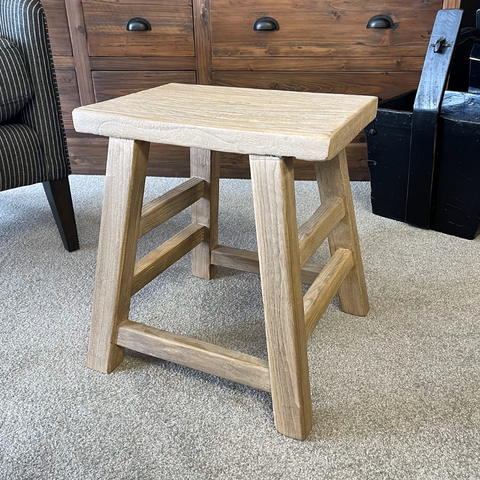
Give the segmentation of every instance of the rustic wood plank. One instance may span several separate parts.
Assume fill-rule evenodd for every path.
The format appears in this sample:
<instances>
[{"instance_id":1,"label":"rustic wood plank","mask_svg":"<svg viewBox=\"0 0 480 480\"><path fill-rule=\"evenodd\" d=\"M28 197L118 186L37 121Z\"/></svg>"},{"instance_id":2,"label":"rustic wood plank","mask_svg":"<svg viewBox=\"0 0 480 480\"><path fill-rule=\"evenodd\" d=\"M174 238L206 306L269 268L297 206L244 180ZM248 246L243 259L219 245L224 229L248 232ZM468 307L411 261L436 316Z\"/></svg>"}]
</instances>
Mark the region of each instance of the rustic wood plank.
<instances>
[{"instance_id":1,"label":"rustic wood plank","mask_svg":"<svg viewBox=\"0 0 480 480\"><path fill-rule=\"evenodd\" d=\"M149 147L148 143L122 139L111 139L110 143L99 242L92 316L87 364L89 368L107 373L115 369L123 361L123 349L114 343L120 323L128 319L132 284L142 204Z\"/></svg>"},{"instance_id":2,"label":"rustic wood plank","mask_svg":"<svg viewBox=\"0 0 480 480\"><path fill-rule=\"evenodd\" d=\"M211 251L211 257L212 264L248 272L259 274L260 272L258 257L258 253L252 251L219 245ZM321 271L323 267L319 265L311 263L306 263L301 271L301 280L303 284L309 285L313 283Z\"/></svg>"},{"instance_id":3,"label":"rustic wood plank","mask_svg":"<svg viewBox=\"0 0 480 480\"><path fill-rule=\"evenodd\" d=\"M187 7L191 6L191 0L140 0L138 3L142 5L151 5L155 6L160 9L167 7L174 6ZM101 4L110 4L114 5L121 4L131 5L137 3L135 0L83 0L83 4L92 4L96 5Z\"/></svg>"},{"instance_id":4,"label":"rustic wood plank","mask_svg":"<svg viewBox=\"0 0 480 480\"><path fill-rule=\"evenodd\" d=\"M303 266L311 257L325 240L332 229L342 220L345 215L345 207L343 199L334 197L330 198L318 208L307 222L302 225L299 230L300 265Z\"/></svg>"},{"instance_id":5,"label":"rustic wood plank","mask_svg":"<svg viewBox=\"0 0 480 480\"><path fill-rule=\"evenodd\" d=\"M190 206L204 196L205 192L206 184L205 180L194 177L190 179L167 192L163 195L142 206L142 215L140 225L140 237L152 230Z\"/></svg>"},{"instance_id":6,"label":"rustic wood plank","mask_svg":"<svg viewBox=\"0 0 480 480\"><path fill-rule=\"evenodd\" d=\"M55 70L58 89L61 101L61 108L64 125L66 130L73 130L72 110L80 106L80 101L76 76L74 66L65 67L55 63ZM105 162L106 160L106 151L105 153Z\"/></svg>"},{"instance_id":7,"label":"rustic wood plank","mask_svg":"<svg viewBox=\"0 0 480 480\"><path fill-rule=\"evenodd\" d=\"M384 99L390 98L404 93L417 87L422 71L398 72L324 72L320 74L315 72L284 72L246 71L242 72L236 71L213 71L213 84L222 86L263 89L295 91L302 92L346 94L359 95L374 95Z\"/></svg>"},{"instance_id":8,"label":"rustic wood plank","mask_svg":"<svg viewBox=\"0 0 480 480\"><path fill-rule=\"evenodd\" d=\"M301 270L296 219L293 168L292 159L251 155L250 160L261 277L273 406L276 427L282 433L293 438L302 439L306 438L312 426L312 416L303 303L300 272Z\"/></svg>"},{"instance_id":9,"label":"rustic wood plank","mask_svg":"<svg viewBox=\"0 0 480 480\"><path fill-rule=\"evenodd\" d=\"M70 57L54 56L53 59L55 69L67 68L74 69L75 65L74 57Z\"/></svg>"},{"instance_id":10,"label":"rustic wood plank","mask_svg":"<svg viewBox=\"0 0 480 480\"><path fill-rule=\"evenodd\" d=\"M89 54L95 56L194 56L193 26L192 11L190 6L169 5L164 3L163 6L143 4L138 5L134 3L84 2L84 14L87 34ZM126 31L126 24L128 20L135 17L141 17L146 19L151 23L152 31Z\"/></svg>"},{"instance_id":11,"label":"rustic wood plank","mask_svg":"<svg viewBox=\"0 0 480 480\"><path fill-rule=\"evenodd\" d=\"M242 56L228 57L213 57L212 62L213 71L259 71L324 72L354 72L379 71L383 72L412 71L421 71L423 67L424 55L416 57L381 56L363 57L331 57L327 56L321 57L246 57Z\"/></svg>"},{"instance_id":12,"label":"rustic wood plank","mask_svg":"<svg viewBox=\"0 0 480 480\"><path fill-rule=\"evenodd\" d=\"M166 72L146 71L94 71L92 74L96 102L100 102L152 88L171 83L196 84L196 76L194 71L170 71Z\"/></svg>"},{"instance_id":13,"label":"rustic wood plank","mask_svg":"<svg viewBox=\"0 0 480 480\"><path fill-rule=\"evenodd\" d=\"M44 9L47 21L50 41L53 56L59 56L72 57L72 51L68 26L68 22L66 14L65 4L65 0L42 0L42 5Z\"/></svg>"},{"instance_id":14,"label":"rustic wood plank","mask_svg":"<svg viewBox=\"0 0 480 480\"><path fill-rule=\"evenodd\" d=\"M214 151L192 148L191 151L191 175L205 180L205 193L202 199L193 204L191 210L192 222L198 223L206 228L204 241L196 248L192 252L192 274L201 278L207 279L211 279L215 276L217 271L216 266L211 263L211 251L218 243L218 219L219 197L219 162L218 157Z\"/></svg>"},{"instance_id":15,"label":"rustic wood plank","mask_svg":"<svg viewBox=\"0 0 480 480\"><path fill-rule=\"evenodd\" d=\"M86 33L81 0L70 0L65 2L65 6L68 19L68 23L73 53L75 60L75 68L78 86L80 101L82 105L87 105L95 102L89 59L89 55L87 45Z\"/></svg>"},{"instance_id":16,"label":"rustic wood plank","mask_svg":"<svg viewBox=\"0 0 480 480\"><path fill-rule=\"evenodd\" d=\"M194 57L90 57L90 63L92 71L138 71L142 72L149 71L179 71L188 70L195 71L196 67L196 61Z\"/></svg>"},{"instance_id":17,"label":"rustic wood plank","mask_svg":"<svg viewBox=\"0 0 480 480\"><path fill-rule=\"evenodd\" d=\"M304 92L270 91L197 85L169 84L124 97L77 109L73 113L75 127L78 132L125 138L133 137L154 143L165 143L211 150L250 154L255 151L270 155L281 155L316 161L331 158L348 145L368 123L376 117L378 99L374 96L315 94ZM252 128L252 115L260 127Z\"/></svg>"},{"instance_id":18,"label":"rustic wood plank","mask_svg":"<svg viewBox=\"0 0 480 480\"><path fill-rule=\"evenodd\" d=\"M194 21L195 43L198 83L207 85L213 83L212 78L212 43L211 45L212 30L210 18L210 0L193 0L193 15Z\"/></svg>"},{"instance_id":19,"label":"rustic wood plank","mask_svg":"<svg viewBox=\"0 0 480 480\"><path fill-rule=\"evenodd\" d=\"M135 267L131 291L131 296L137 292L173 264L189 252L203 241L205 236L205 227L197 224L191 224L179 233L139 260L135 263Z\"/></svg>"},{"instance_id":20,"label":"rustic wood plank","mask_svg":"<svg viewBox=\"0 0 480 480\"><path fill-rule=\"evenodd\" d=\"M318 322L331 302L345 278L354 266L352 253L348 250L344 249L338 249L333 255L323 270L304 296L304 301L305 319L307 339L311 336Z\"/></svg>"},{"instance_id":21,"label":"rustic wood plank","mask_svg":"<svg viewBox=\"0 0 480 480\"><path fill-rule=\"evenodd\" d=\"M70 157L70 161L73 173L78 174L101 175L105 174L108 144L108 139L103 137L79 133L72 130L67 130L67 139ZM149 160L147 170L147 175L160 176L181 177L188 178L190 175L190 148L159 144L152 144L150 149Z\"/></svg>"},{"instance_id":22,"label":"rustic wood plank","mask_svg":"<svg viewBox=\"0 0 480 480\"><path fill-rule=\"evenodd\" d=\"M347 167L345 150L333 159L326 162L314 162L320 196L322 203L333 197L339 197L344 199L346 212L344 218L331 232L328 237L330 250L332 257L336 250L341 248L351 250L353 256L354 266L338 290L341 309L347 313L364 316L368 313L369 305L361 256L354 210Z\"/></svg>"},{"instance_id":23,"label":"rustic wood plank","mask_svg":"<svg viewBox=\"0 0 480 480\"><path fill-rule=\"evenodd\" d=\"M228 1L216 4L211 13L212 21L212 48L214 56L333 56L423 56L429 40L436 13L441 8L442 0L432 0L428 2L413 0L398 3L390 2L388 6L377 0L338 2L325 1L321 2L297 2L289 1L246 2L236 2L234 10ZM374 14L389 13L396 26L392 29L365 29L367 22ZM256 19L264 16L274 17L278 22L281 29L271 32L255 32L252 27Z\"/></svg>"},{"instance_id":24,"label":"rustic wood plank","mask_svg":"<svg viewBox=\"0 0 480 480\"><path fill-rule=\"evenodd\" d=\"M153 327L130 321L126 321L120 325L117 338L117 344L129 349L153 356L210 374L265 391L270 392L270 380L268 362L259 358L221 347L195 339L157 329Z\"/></svg>"},{"instance_id":25,"label":"rustic wood plank","mask_svg":"<svg viewBox=\"0 0 480 480\"><path fill-rule=\"evenodd\" d=\"M443 9L456 9L461 8L461 6L462 0L443 0Z\"/></svg>"}]
</instances>

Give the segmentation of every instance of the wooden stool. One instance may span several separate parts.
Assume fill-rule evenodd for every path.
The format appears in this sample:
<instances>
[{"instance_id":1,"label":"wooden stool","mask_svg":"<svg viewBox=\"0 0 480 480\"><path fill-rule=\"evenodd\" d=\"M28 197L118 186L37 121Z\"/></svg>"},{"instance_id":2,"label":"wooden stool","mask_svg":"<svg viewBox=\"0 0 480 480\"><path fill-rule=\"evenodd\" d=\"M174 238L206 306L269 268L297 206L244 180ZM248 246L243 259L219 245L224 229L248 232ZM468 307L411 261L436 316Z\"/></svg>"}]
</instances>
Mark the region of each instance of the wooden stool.
<instances>
[{"instance_id":1,"label":"wooden stool","mask_svg":"<svg viewBox=\"0 0 480 480\"><path fill-rule=\"evenodd\" d=\"M313 425L306 342L337 291L342 310L355 315L366 315L369 308L346 162L345 148L376 115L377 97L271 91L196 85L170 84L75 110L73 114L76 131L110 137L88 358L88 367L103 372L111 372L122 362L124 347L267 391L271 391L276 427L281 433L299 439L305 439ZM131 296L191 250L193 275L211 280L218 265L260 273L265 313L268 361L128 320ZM250 155L258 249L258 253L217 245L219 162L213 150ZM142 207L149 142L178 145L191 147L191 179ZM314 162L322 204L299 230L296 221L293 157ZM193 222L181 232L135 263L138 238L191 205ZM323 269L307 261L328 236L331 258ZM306 295L302 295L302 282L311 285Z\"/></svg>"}]
</instances>

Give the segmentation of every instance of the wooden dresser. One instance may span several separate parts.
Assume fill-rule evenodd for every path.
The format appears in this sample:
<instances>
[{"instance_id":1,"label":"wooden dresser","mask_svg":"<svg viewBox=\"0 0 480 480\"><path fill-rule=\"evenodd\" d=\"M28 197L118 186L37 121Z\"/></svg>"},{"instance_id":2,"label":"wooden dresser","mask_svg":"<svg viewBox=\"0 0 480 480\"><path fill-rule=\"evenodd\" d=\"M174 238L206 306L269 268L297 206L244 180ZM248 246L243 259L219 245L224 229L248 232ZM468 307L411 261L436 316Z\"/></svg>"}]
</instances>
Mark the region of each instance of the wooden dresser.
<instances>
[{"instance_id":1,"label":"wooden dresser","mask_svg":"<svg viewBox=\"0 0 480 480\"><path fill-rule=\"evenodd\" d=\"M107 146L104 138L78 134L73 130L71 111L75 107L171 82L209 84L273 89L377 95L381 98L388 98L417 87L425 53L436 13L441 8L460 7L460 0L269 0L43 0L49 27L72 164L73 173L104 174ZM155 145L151 151L149 175L189 176L188 150L178 147ZM368 180L365 136L360 135L347 149L351 179ZM247 156L223 154L220 174L225 177L249 178ZM253 31L254 22L263 17L277 22L279 30ZM311 164L299 162L295 173L299 179L314 179ZM367 22L377 15L388 16L380 21L393 23L393 28L366 28ZM137 18L148 20L143 26L152 30L127 31L127 21ZM133 28L140 28L138 20Z\"/></svg>"}]
</instances>

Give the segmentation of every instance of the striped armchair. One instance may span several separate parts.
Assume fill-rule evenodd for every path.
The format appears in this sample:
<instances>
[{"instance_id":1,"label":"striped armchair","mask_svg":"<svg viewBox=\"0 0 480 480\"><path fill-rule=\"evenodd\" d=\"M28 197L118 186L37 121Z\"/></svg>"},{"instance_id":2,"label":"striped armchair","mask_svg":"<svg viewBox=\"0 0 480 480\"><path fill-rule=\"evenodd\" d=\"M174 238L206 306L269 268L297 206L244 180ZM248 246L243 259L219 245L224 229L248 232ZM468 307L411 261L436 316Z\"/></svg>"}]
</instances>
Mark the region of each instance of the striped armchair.
<instances>
[{"instance_id":1,"label":"striped armchair","mask_svg":"<svg viewBox=\"0 0 480 480\"><path fill-rule=\"evenodd\" d=\"M65 135L44 10L39 0L0 0L0 191L42 182L65 248L70 252L79 248L77 232L68 178L70 167Z\"/></svg>"}]
</instances>

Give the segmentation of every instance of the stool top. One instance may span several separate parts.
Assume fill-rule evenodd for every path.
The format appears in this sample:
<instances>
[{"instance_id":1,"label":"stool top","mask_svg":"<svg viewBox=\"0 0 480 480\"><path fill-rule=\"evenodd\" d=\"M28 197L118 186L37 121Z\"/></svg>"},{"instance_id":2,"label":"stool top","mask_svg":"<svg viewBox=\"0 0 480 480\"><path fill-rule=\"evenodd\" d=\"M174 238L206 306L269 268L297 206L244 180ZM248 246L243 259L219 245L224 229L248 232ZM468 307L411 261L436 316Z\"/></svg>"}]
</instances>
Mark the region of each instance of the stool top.
<instances>
[{"instance_id":1,"label":"stool top","mask_svg":"<svg viewBox=\"0 0 480 480\"><path fill-rule=\"evenodd\" d=\"M111 137L115 137L243 154L290 156L305 160L324 160L332 158L348 145L362 129L376 117L377 97L365 96L265 90L201 85L169 84L99 103L78 108L73 111L75 131Z\"/></svg>"}]
</instances>

